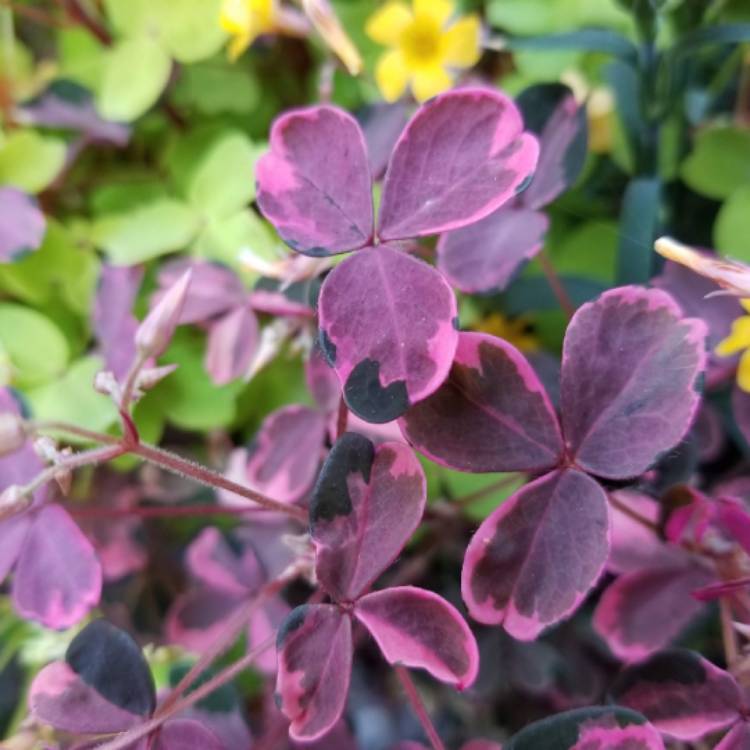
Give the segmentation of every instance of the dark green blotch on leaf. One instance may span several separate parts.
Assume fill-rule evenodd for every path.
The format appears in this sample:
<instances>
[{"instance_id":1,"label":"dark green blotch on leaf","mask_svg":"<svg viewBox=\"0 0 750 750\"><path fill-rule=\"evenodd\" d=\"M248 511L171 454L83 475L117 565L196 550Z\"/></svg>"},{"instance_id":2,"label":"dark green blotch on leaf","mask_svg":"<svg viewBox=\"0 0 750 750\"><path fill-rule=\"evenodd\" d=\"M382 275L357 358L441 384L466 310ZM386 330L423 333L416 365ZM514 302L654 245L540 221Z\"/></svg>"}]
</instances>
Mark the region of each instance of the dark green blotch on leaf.
<instances>
[{"instance_id":1,"label":"dark green blotch on leaf","mask_svg":"<svg viewBox=\"0 0 750 750\"><path fill-rule=\"evenodd\" d=\"M404 380L397 380L384 387L381 385L379 373L380 365L378 361L367 358L358 363L351 372L344 387L344 398L350 409L358 416L368 422L380 424L392 421L405 413L410 405L406 384Z\"/></svg>"},{"instance_id":2,"label":"dark green blotch on leaf","mask_svg":"<svg viewBox=\"0 0 750 750\"><path fill-rule=\"evenodd\" d=\"M321 471L313 492L310 508L310 523L313 530L319 521L331 521L338 516L346 516L352 512L353 505L349 494L348 477L359 472L365 483L369 483L375 449L371 441L361 435L354 433L345 433L334 445Z\"/></svg>"},{"instance_id":3,"label":"dark green blotch on leaf","mask_svg":"<svg viewBox=\"0 0 750 750\"><path fill-rule=\"evenodd\" d=\"M155 686L149 667L138 645L129 634L100 618L90 623L71 641L64 659L81 680L101 694L107 701L124 710L140 716L150 716L156 707Z\"/></svg>"}]
</instances>

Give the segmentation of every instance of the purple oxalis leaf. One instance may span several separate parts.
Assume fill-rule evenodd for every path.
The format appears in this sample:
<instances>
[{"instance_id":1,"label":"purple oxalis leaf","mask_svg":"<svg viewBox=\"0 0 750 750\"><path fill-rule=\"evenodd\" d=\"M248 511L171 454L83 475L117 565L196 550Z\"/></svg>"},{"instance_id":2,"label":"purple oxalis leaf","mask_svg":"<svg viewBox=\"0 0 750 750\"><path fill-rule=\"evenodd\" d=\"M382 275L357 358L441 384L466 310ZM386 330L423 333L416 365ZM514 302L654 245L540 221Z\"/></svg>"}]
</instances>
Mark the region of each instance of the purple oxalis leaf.
<instances>
[{"instance_id":1,"label":"purple oxalis leaf","mask_svg":"<svg viewBox=\"0 0 750 750\"><path fill-rule=\"evenodd\" d=\"M65 510L53 504L40 509L24 540L15 571L12 592L14 606L21 615L55 629L67 628L78 622L99 602L102 585L102 571L91 544Z\"/></svg>"},{"instance_id":2,"label":"purple oxalis leaf","mask_svg":"<svg viewBox=\"0 0 750 750\"><path fill-rule=\"evenodd\" d=\"M576 709L547 717L526 727L516 735L504 746L504 750L577 750L664 750L664 745L657 731L647 723L645 717L634 711L616 706L601 707L596 706Z\"/></svg>"},{"instance_id":3,"label":"purple oxalis leaf","mask_svg":"<svg viewBox=\"0 0 750 750\"><path fill-rule=\"evenodd\" d=\"M575 182L586 161L588 140L586 107L578 105L572 91L562 84L541 84L525 90L518 98L518 104L522 112L526 127L538 136L540 150L538 164L533 178L527 189L520 195L520 201L525 208L538 209L547 205Z\"/></svg>"},{"instance_id":4,"label":"purple oxalis leaf","mask_svg":"<svg viewBox=\"0 0 750 750\"><path fill-rule=\"evenodd\" d=\"M737 499L731 498L719 498L714 505L716 523L730 538L734 540L742 547L746 554L750 555L750 514L744 503Z\"/></svg>"},{"instance_id":5,"label":"purple oxalis leaf","mask_svg":"<svg viewBox=\"0 0 750 750\"><path fill-rule=\"evenodd\" d=\"M31 251L36 250L41 244L46 230L46 219L34 199L16 188L6 186L0 188L0 264L11 262Z\"/></svg>"},{"instance_id":6,"label":"purple oxalis leaf","mask_svg":"<svg viewBox=\"0 0 750 750\"><path fill-rule=\"evenodd\" d=\"M54 662L40 671L35 678L30 689L29 702L32 713L42 723L49 724L60 730L76 733L85 734L106 732L111 733L124 731L140 723L144 717L120 707L110 702L95 689L79 678L66 662Z\"/></svg>"},{"instance_id":7,"label":"purple oxalis leaf","mask_svg":"<svg viewBox=\"0 0 750 750\"><path fill-rule=\"evenodd\" d=\"M375 639L388 662L414 668L423 668L438 679L454 685L457 689L462 690L472 685L476 678L479 666L478 647L471 631L458 611L440 596L424 589L409 586L391 588L369 594L356 601L354 612L358 620L364 624Z\"/></svg>"},{"instance_id":8,"label":"purple oxalis leaf","mask_svg":"<svg viewBox=\"0 0 750 750\"><path fill-rule=\"evenodd\" d=\"M215 734L197 720L180 718L166 722L158 733L154 745L154 750L226 750Z\"/></svg>"},{"instance_id":9,"label":"purple oxalis leaf","mask_svg":"<svg viewBox=\"0 0 750 750\"><path fill-rule=\"evenodd\" d=\"M674 649L657 653L647 661L626 670L613 688L617 702L644 714L659 731L671 737L682 740L695 740L707 734L729 726L738 720L744 701L742 690L732 675L709 662L696 653L682 649Z\"/></svg>"},{"instance_id":10,"label":"purple oxalis leaf","mask_svg":"<svg viewBox=\"0 0 750 750\"><path fill-rule=\"evenodd\" d=\"M312 485L320 462L326 426L325 417L317 410L301 405L289 405L276 410L265 418L249 449L249 456L245 469L245 483L254 489L284 502L294 502L302 498Z\"/></svg>"},{"instance_id":11,"label":"purple oxalis leaf","mask_svg":"<svg viewBox=\"0 0 750 750\"><path fill-rule=\"evenodd\" d=\"M263 571L253 548L247 544L242 545L239 551L235 551L218 529L210 527L203 530L190 545L187 552L187 566L192 576L198 581L211 588L233 595L242 596L258 588L263 582Z\"/></svg>"},{"instance_id":12,"label":"purple oxalis leaf","mask_svg":"<svg viewBox=\"0 0 750 750\"><path fill-rule=\"evenodd\" d=\"M226 623L244 602L239 596L215 589L198 587L177 596L171 606L166 617L164 628L170 643L176 644L196 653L200 653L210 648L226 629Z\"/></svg>"},{"instance_id":13,"label":"purple oxalis leaf","mask_svg":"<svg viewBox=\"0 0 750 750\"><path fill-rule=\"evenodd\" d=\"M608 504L604 490L592 479L579 471L563 470L548 474L525 486L506 501L482 523L467 547L462 574L462 594L471 615L479 621L488 624L502 624L512 636L521 640L533 640L546 627L553 624L572 612L597 580L605 565L609 546Z\"/></svg>"},{"instance_id":14,"label":"purple oxalis leaf","mask_svg":"<svg viewBox=\"0 0 750 750\"><path fill-rule=\"evenodd\" d=\"M352 648L351 619L333 605L303 605L292 611L278 632L277 645L279 664L276 689L280 702L280 708L291 721L290 735L293 740L312 741L324 736L338 721L345 706L351 673Z\"/></svg>"},{"instance_id":15,"label":"purple oxalis leaf","mask_svg":"<svg viewBox=\"0 0 750 750\"><path fill-rule=\"evenodd\" d=\"M653 280L653 285L669 293L677 302L685 315L701 319L707 324L708 378L709 384L732 367L733 359L715 355L714 350L720 341L729 335L733 321L744 314L737 298L727 295L719 295L720 288L716 283L673 261L667 261L661 274Z\"/></svg>"},{"instance_id":16,"label":"purple oxalis leaf","mask_svg":"<svg viewBox=\"0 0 750 750\"><path fill-rule=\"evenodd\" d=\"M259 328L257 319L249 305L240 305L212 323L209 332L204 366L215 384L221 386L243 376L248 372L259 343Z\"/></svg>"},{"instance_id":17,"label":"purple oxalis leaf","mask_svg":"<svg viewBox=\"0 0 750 750\"><path fill-rule=\"evenodd\" d=\"M495 289L504 290L521 264L535 256L541 248L549 223L545 214L528 208L504 206L480 221L453 232L446 233L441 236L437 246L438 267L455 287L466 293L485 292Z\"/></svg>"},{"instance_id":18,"label":"purple oxalis leaf","mask_svg":"<svg viewBox=\"0 0 750 750\"><path fill-rule=\"evenodd\" d=\"M338 408L341 396L341 388L337 376L326 360L318 341L315 341L305 365L306 382L309 390L320 410L326 413L334 413Z\"/></svg>"},{"instance_id":19,"label":"purple oxalis leaf","mask_svg":"<svg viewBox=\"0 0 750 750\"><path fill-rule=\"evenodd\" d=\"M736 383L732 389L731 401L732 411L735 422L743 438L750 444L750 394L741 389Z\"/></svg>"},{"instance_id":20,"label":"purple oxalis leaf","mask_svg":"<svg viewBox=\"0 0 750 750\"><path fill-rule=\"evenodd\" d=\"M367 147L371 173L374 180L380 179L385 172L392 151L399 137L408 121L408 112L404 102L390 103L378 102L357 112L357 118L362 128Z\"/></svg>"},{"instance_id":21,"label":"purple oxalis leaf","mask_svg":"<svg viewBox=\"0 0 750 750\"><path fill-rule=\"evenodd\" d=\"M122 124L106 121L98 115L91 96L87 90L70 81L55 81L41 96L22 106L23 114L36 126L77 131L91 141L102 143L110 143L119 147L126 146L130 136L130 128Z\"/></svg>"},{"instance_id":22,"label":"purple oxalis leaf","mask_svg":"<svg viewBox=\"0 0 750 750\"><path fill-rule=\"evenodd\" d=\"M10 517L0 523L0 582L3 582L15 565L22 551L30 529L33 523L33 519L30 514L22 513Z\"/></svg>"},{"instance_id":23,"label":"purple oxalis leaf","mask_svg":"<svg viewBox=\"0 0 750 750\"><path fill-rule=\"evenodd\" d=\"M439 272L427 264L391 247L381 246L356 253L336 267L324 281L319 300L321 342L326 356L336 371L344 388L344 396L350 409L366 421L381 423L391 421L405 412L408 407L429 395L438 388L448 374L458 338L454 325L457 314L456 299L450 287Z\"/></svg>"},{"instance_id":24,"label":"purple oxalis leaf","mask_svg":"<svg viewBox=\"0 0 750 750\"><path fill-rule=\"evenodd\" d=\"M607 564L607 570L617 575L636 571L661 564L672 564L675 559L675 551L665 544L654 531L633 517L628 511L632 512L656 525L660 522L660 503L649 496L630 490L621 490L610 493L611 539L610 553Z\"/></svg>"},{"instance_id":25,"label":"purple oxalis leaf","mask_svg":"<svg viewBox=\"0 0 750 750\"><path fill-rule=\"evenodd\" d=\"M353 433L346 433L335 444L322 470L314 491L310 507L311 533L316 550L316 572L321 583L336 601L351 601L360 596L372 582L394 560L419 524L426 500L426 481L418 459L407 446L399 443L385 443L375 447L366 437Z\"/></svg>"},{"instance_id":26,"label":"purple oxalis leaf","mask_svg":"<svg viewBox=\"0 0 750 750\"><path fill-rule=\"evenodd\" d=\"M138 646L128 634L103 620L95 620L85 627L73 640L67 649L64 662L55 662L39 672L32 685L29 699L32 712L40 720L62 730L77 733L108 733L122 731L141 722L150 716L156 705L154 683L148 666Z\"/></svg>"},{"instance_id":27,"label":"purple oxalis leaf","mask_svg":"<svg viewBox=\"0 0 750 750\"><path fill-rule=\"evenodd\" d=\"M739 723L716 745L715 750L747 750L750 746L750 725L744 721Z\"/></svg>"},{"instance_id":28,"label":"purple oxalis leaf","mask_svg":"<svg viewBox=\"0 0 750 750\"><path fill-rule=\"evenodd\" d=\"M534 136L523 132L523 122L517 107L508 97L492 89L466 88L444 93L425 103L411 119L394 148L385 177L379 220L378 234L382 240L406 239L454 230L482 219L510 200L534 171L538 156L538 145Z\"/></svg>"},{"instance_id":29,"label":"purple oxalis leaf","mask_svg":"<svg viewBox=\"0 0 750 750\"><path fill-rule=\"evenodd\" d=\"M479 333L461 333L453 366L445 383L431 396L412 407L400 421L403 434L418 450L439 463L458 470L475 472L492 471L538 471L554 467L562 457L563 445L556 415L543 386L522 354L510 344L501 339Z\"/></svg>"},{"instance_id":30,"label":"purple oxalis leaf","mask_svg":"<svg viewBox=\"0 0 750 750\"><path fill-rule=\"evenodd\" d=\"M143 277L143 268L139 266L115 266L104 264L100 273L92 317L93 327L105 361L105 366L118 378L124 377L135 358L135 335L139 322L133 314L133 309L138 291Z\"/></svg>"},{"instance_id":31,"label":"purple oxalis leaf","mask_svg":"<svg viewBox=\"0 0 750 750\"><path fill-rule=\"evenodd\" d=\"M698 407L697 381L705 363L705 323L696 319L682 319L681 312L670 296L659 290L625 287L607 291L596 300L579 308L571 321L564 340L561 391L561 410L563 431L577 465L590 473L613 479L625 479L639 475L653 463L661 453L673 447L685 434Z\"/></svg>"},{"instance_id":32,"label":"purple oxalis leaf","mask_svg":"<svg viewBox=\"0 0 750 750\"><path fill-rule=\"evenodd\" d=\"M624 661L638 661L669 645L703 609L703 604L692 597L692 592L715 581L717 575L679 550L674 550L672 564L661 563L622 576L609 586L597 605L593 622L595 629L604 639L614 654Z\"/></svg>"},{"instance_id":33,"label":"purple oxalis leaf","mask_svg":"<svg viewBox=\"0 0 750 750\"><path fill-rule=\"evenodd\" d=\"M613 722L611 726L604 727L594 726L589 727L583 726L577 743L573 746L572 750L663 750L664 746L662 739L653 727L647 725L622 727Z\"/></svg>"},{"instance_id":34,"label":"purple oxalis leaf","mask_svg":"<svg viewBox=\"0 0 750 750\"><path fill-rule=\"evenodd\" d=\"M318 106L287 113L276 120L270 133L270 151L263 156L256 167L258 187L258 203L265 216L274 224L283 240L298 252L314 256L327 255L357 249L370 243L373 236L373 211L370 173L364 136L357 122L347 113L331 106Z\"/></svg>"}]
</instances>

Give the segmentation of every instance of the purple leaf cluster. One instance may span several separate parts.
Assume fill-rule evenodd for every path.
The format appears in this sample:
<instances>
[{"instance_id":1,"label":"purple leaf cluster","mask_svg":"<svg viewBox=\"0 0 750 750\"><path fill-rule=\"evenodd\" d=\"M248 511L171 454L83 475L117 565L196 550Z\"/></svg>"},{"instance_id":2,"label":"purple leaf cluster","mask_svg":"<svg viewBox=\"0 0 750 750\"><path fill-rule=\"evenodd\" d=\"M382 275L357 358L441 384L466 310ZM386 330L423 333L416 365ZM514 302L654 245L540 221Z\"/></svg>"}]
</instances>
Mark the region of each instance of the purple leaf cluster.
<instances>
[{"instance_id":1,"label":"purple leaf cluster","mask_svg":"<svg viewBox=\"0 0 750 750\"><path fill-rule=\"evenodd\" d=\"M48 665L35 678L31 686L29 700L31 712L38 720L59 730L82 737L104 736L129 730L146 723L157 709L156 691L150 669L138 646L128 634L104 620L94 620L75 637L66 651L65 659ZM134 750L222 750L223 745L212 731L194 719L179 718L166 721L162 726L133 745Z\"/></svg>"},{"instance_id":2,"label":"purple leaf cluster","mask_svg":"<svg viewBox=\"0 0 750 750\"><path fill-rule=\"evenodd\" d=\"M373 212L372 177L364 134L355 119L340 109L324 106L289 112L273 123L269 150L257 166L258 205L285 241L298 252L316 257L359 250L336 267L323 283L318 306L320 333L324 352L341 381L347 405L356 415L370 422L389 422L438 388L447 375L457 345L455 296L441 274L408 253L398 243L455 229L477 222L511 199L533 172L539 155L536 139L523 131L522 117L512 100L490 89L464 89L443 94L422 106L408 122L391 153L385 175L377 223Z\"/></svg>"},{"instance_id":3,"label":"purple leaf cluster","mask_svg":"<svg viewBox=\"0 0 750 750\"><path fill-rule=\"evenodd\" d=\"M701 320L686 319L669 295L661 291L627 287L610 291L576 311L566 333L563 350L559 420L542 385L523 355L508 343L483 334L461 333L455 361L447 381L435 394L416 405L400 420L408 441L436 462L464 471L523 471L538 475L483 521L467 549L462 576L462 594L472 616L486 624L502 624L513 637L532 640L546 627L572 613L598 579L607 561L610 541L610 521L606 491L601 480L625 480L638 476L685 435L698 405L697 380L704 367L705 326Z\"/></svg>"},{"instance_id":4,"label":"purple leaf cluster","mask_svg":"<svg viewBox=\"0 0 750 750\"><path fill-rule=\"evenodd\" d=\"M513 199L485 218L461 229L443 234L437 246L438 267L455 287L464 292L482 292L505 288L521 264L539 253L549 223L546 215L541 209L551 202L574 183L583 166L587 151L587 121L584 107L578 105L572 92L563 84L540 84L524 91L518 101L527 128L537 135L539 142L539 158L536 171L527 188Z\"/></svg>"},{"instance_id":5,"label":"purple leaf cluster","mask_svg":"<svg viewBox=\"0 0 750 750\"><path fill-rule=\"evenodd\" d=\"M298 740L313 740L325 735L339 719L345 707L352 664L352 624L357 621L371 633L388 663L425 669L436 678L463 690L474 682L478 667L478 650L473 635L456 609L437 594L411 586L393 587L367 593L374 581L395 559L420 523L426 499L425 477L411 449L400 443L384 443L377 446L359 434L347 433L335 443L316 483L310 508L310 530L315 550L315 572L320 586L331 597L331 604L307 604L294 609L278 631L279 669L276 683L281 709L291 721L290 736Z\"/></svg>"}]
</instances>

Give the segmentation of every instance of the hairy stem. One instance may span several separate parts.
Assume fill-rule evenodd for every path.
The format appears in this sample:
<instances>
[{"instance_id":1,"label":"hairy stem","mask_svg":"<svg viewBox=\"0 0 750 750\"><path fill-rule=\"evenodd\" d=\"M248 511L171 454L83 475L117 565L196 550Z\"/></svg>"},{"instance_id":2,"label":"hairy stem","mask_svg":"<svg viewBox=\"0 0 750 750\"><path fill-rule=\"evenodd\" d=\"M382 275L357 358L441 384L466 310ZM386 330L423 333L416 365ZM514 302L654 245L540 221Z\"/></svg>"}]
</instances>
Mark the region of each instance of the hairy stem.
<instances>
[{"instance_id":1,"label":"hairy stem","mask_svg":"<svg viewBox=\"0 0 750 750\"><path fill-rule=\"evenodd\" d=\"M133 745L139 740L155 731L171 717L189 708L209 695L217 689L230 682L239 674L250 666L258 656L268 649L274 642L273 635L236 662L220 672L213 678L194 690L181 700L175 703L166 710L162 707L152 719L119 735L114 739L97 746L97 750L123 750Z\"/></svg>"},{"instance_id":2,"label":"hairy stem","mask_svg":"<svg viewBox=\"0 0 750 750\"><path fill-rule=\"evenodd\" d=\"M225 516L244 515L261 512L264 510L256 506L227 506L212 504L138 506L122 508L80 506L76 504L68 504L66 508L72 516L81 519L108 519L113 520L132 517L144 519L175 518L210 516Z\"/></svg>"},{"instance_id":3,"label":"hairy stem","mask_svg":"<svg viewBox=\"0 0 750 750\"><path fill-rule=\"evenodd\" d=\"M47 468L34 478L24 489L25 494L30 495L40 487L55 478L58 474L85 466L102 463L118 457L126 452L125 448L119 445L109 445L74 454Z\"/></svg>"},{"instance_id":4,"label":"hairy stem","mask_svg":"<svg viewBox=\"0 0 750 750\"><path fill-rule=\"evenodd\" d=\"M201 654L199 659L175 687L157 711L157 715L167 712L172 706L177 704L186 690L200 677L210 664L230 647L253 614L264 601L278 593L283 587L297 576L298 568L293 566L286 573L264 585L257 594L233 614L215 642Z\"/></svg>"},{"instance_id":5,"label":"hairy stem","mask_svg":"<svg viewBox=\"0 0 750 750\"><path fill-rule=\"evenodd\" d=\"M411 678L411 675L405 667L397 665L394 669L399 679L410 704L434 750L445 750L445 747L436 730L432 722L421 698Z\"/></svg>"},{"instance_id":6,"label":"hairy stem","mask_svg":"<svg viewBox=\"0 0 750 750\"><path fill-rule=\"evenodd\" d=\"M96 442L104 444L120 444L121 440L119 437L95 431L88 430L69 423L56 421L29 421L24 424L28 432L36 433L41 432L51 432L72 435L83 438L92 442Z\"/></svg>"},{"instance_id":7,"label":"hairy stem","mask_svg":"<svg viewBox=\"0 0 750 750\"><path fill-rule=\"evenodd\" d=\"M283 513L303 522L307 521L307 513L301 508L280 502L230 480L221 474L165 450L142 443L128 447L128 452L138 456L173 473L190 478L201 484L211 487L223 489L245 498L267 509Z\"/></svg>"}]
</instances>

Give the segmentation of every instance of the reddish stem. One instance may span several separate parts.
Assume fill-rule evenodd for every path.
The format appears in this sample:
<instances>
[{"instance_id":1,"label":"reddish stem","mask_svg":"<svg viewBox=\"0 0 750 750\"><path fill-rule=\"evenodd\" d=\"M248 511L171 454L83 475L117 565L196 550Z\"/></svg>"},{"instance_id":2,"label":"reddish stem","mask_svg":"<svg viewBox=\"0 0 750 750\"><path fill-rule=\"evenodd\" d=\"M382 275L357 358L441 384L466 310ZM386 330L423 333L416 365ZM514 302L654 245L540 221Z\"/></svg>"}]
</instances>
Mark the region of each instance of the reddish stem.
<instances>
[{"instance_id":1,"label":"reddish stem","mask_svg":"<svg viewBox=\"0 0 750 750\"><path fill-rule=\"evenodd\" d=\"M434 726L407 669L403 666L397 665L394 669L400 681L414 712L423 728L427 737L432 745L433 750L445 750L445 747Z\"/></svg>"},{"instance_id":2,"label":"reddish stem","mask_svg":"<svg viewBox=\"0 0 750 750\"><path fill-rule=\"evenodd\" d=\"M81 6L78 0L61 0L62 4L72 21L85 28L99 41L104 45L108 46L112 44L113 38L107 29L98 22L98 20L90 16Z\"/></svg>"},{"instance_id":3,"label":"reddish stem","mask_svg":"<svg viewBox=\"0 0 750 750\"><path fill-rule=\"evenodd\" d=\"M142 443L128 447L129 452L172 472L192 479L199 483L210 487L223 489L245 498L267 509L280 512L303 522L307 522L307 513L300 507L283 503L273 499L228 479L221 474L167 451Z\"/></svg>"},{"instance_id":4,"label":"reddish stem","mask_svg":"<svg viewBox=\"0 0 750 750\"><path fill-rule=\"evenodd\" d=\"M81 519L120 519L130 517L136 517L144 519L193 517L205 516L243 515L261 512L261 508L254 506L241 507L210 504L203 504L176 506L135 506L127 508L89 507L72 504L65 507L74 517Z\"/></svg>"},{"instance_id":5,"label":"reddish stem","mask_svg":"<svg viewBox=\"0 0 750 750\"><path fill-rule=\"evenodd\" d=\"M349 411L343 396L340 399L337 417L336 434L336 439L340 438L346 431L348 419Z\"/></svg>"},{"instance_id":6,"label":"reddish stem","mask_svg":"<svg viewBox=\"0 0 750 750\"><path fill-rule=\"evenodd\" d=\"M537 256L544 274L561 308L568 318L570 320L575 313L576 308L568 294L560 278L554 268L544 249Z\"/></svg>"}]
</instances>

